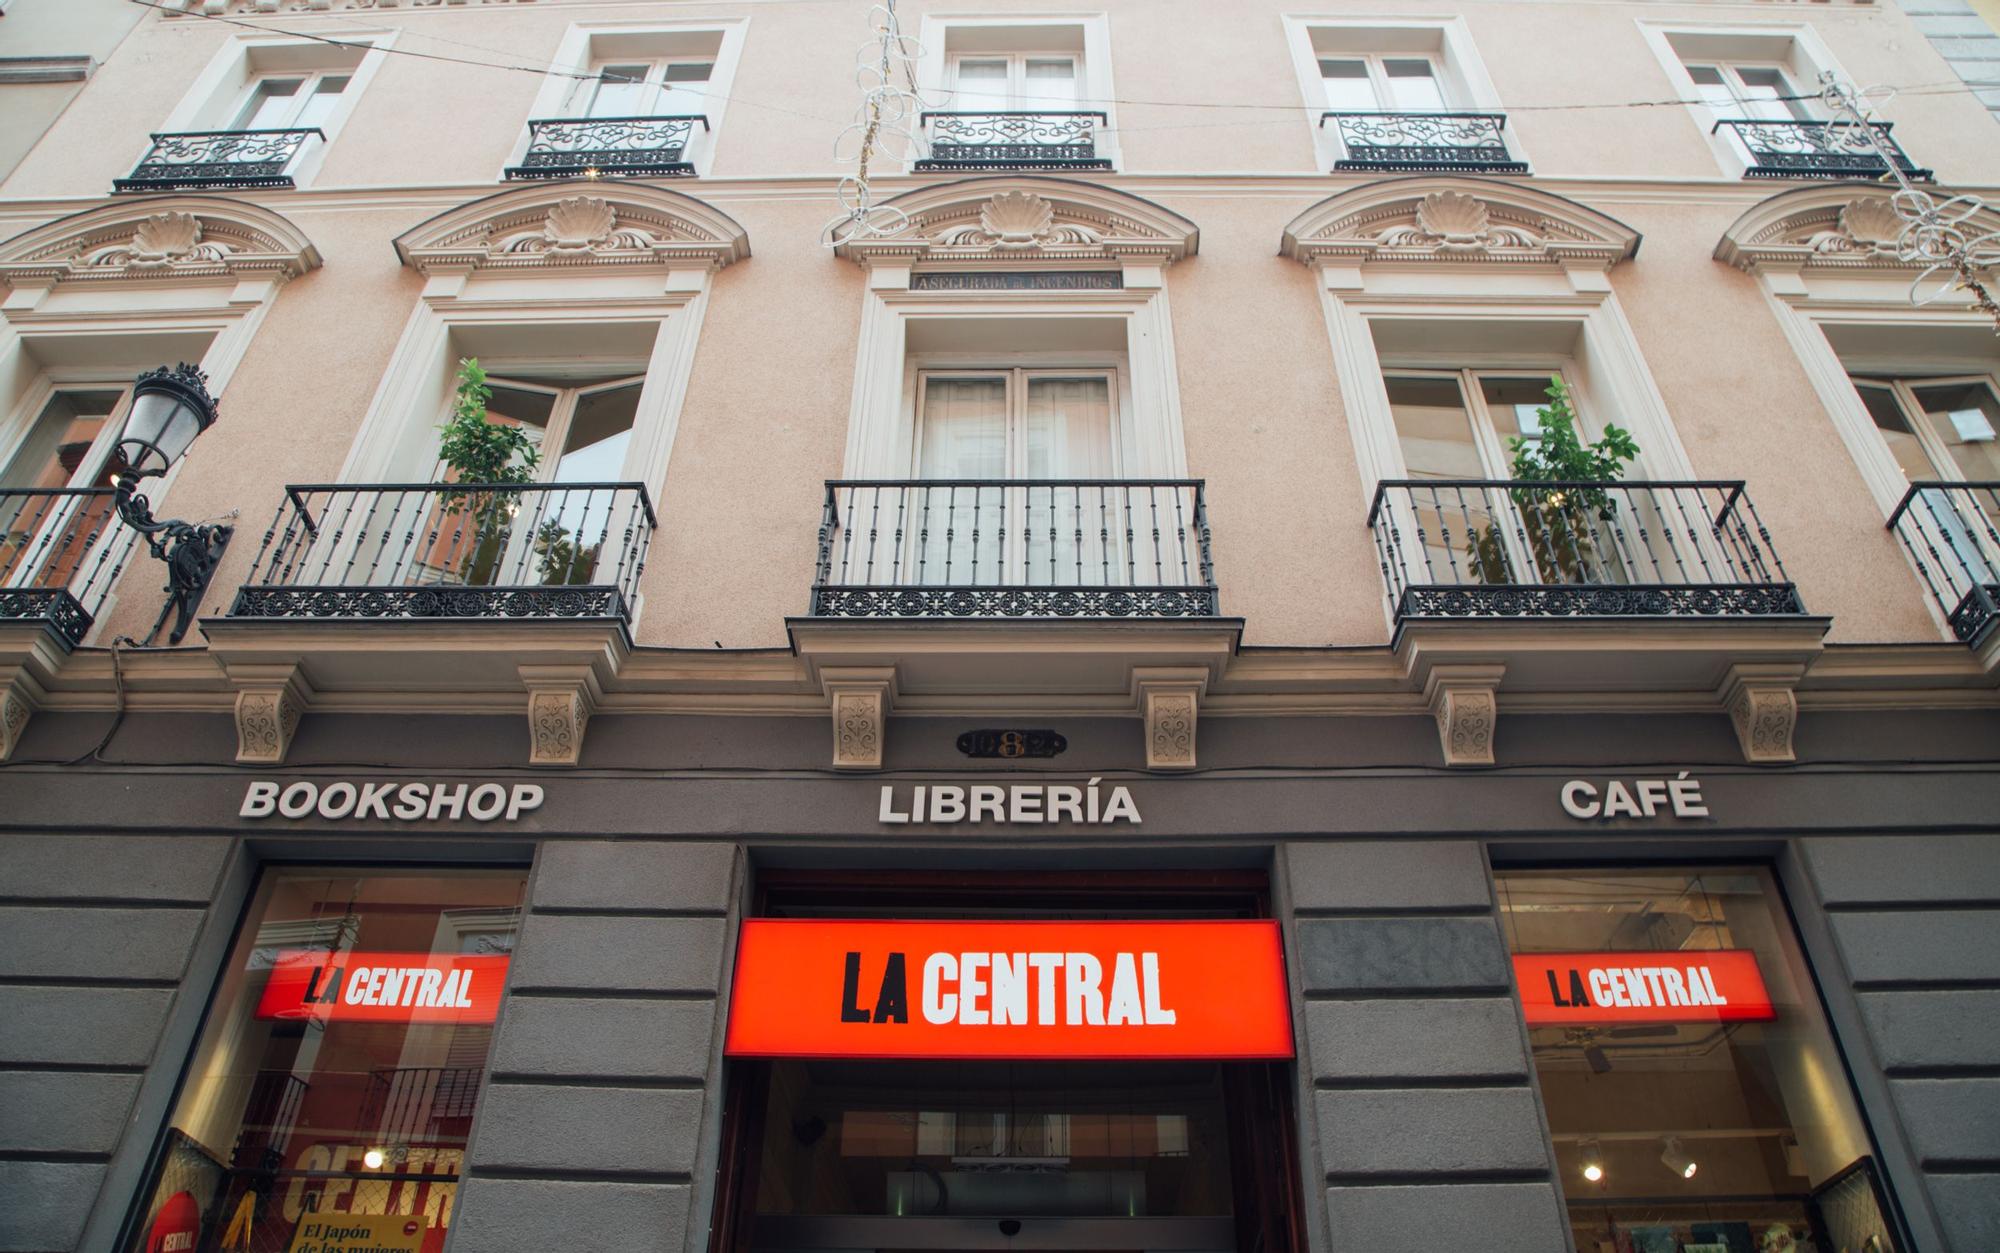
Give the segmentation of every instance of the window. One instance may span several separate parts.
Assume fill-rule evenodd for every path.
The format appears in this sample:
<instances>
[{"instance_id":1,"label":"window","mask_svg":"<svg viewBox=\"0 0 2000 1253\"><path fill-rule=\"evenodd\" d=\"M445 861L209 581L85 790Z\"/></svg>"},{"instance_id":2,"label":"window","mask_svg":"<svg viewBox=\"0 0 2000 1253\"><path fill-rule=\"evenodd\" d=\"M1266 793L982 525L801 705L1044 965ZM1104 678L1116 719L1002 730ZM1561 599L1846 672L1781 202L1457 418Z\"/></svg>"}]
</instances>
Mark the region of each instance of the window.
<instances>
[{"instance_id":1,"label":"window","mask_svg":"<svg viewBox=\"0 0 2000 1253\"><path fill-rule=\"evenodd\" d=\"M1702 99L1720 117L1775 121L1809 121L1814 119L1813 100L1805 99L1795 88L1785 68L1776 64L1717 61L1688 63L1686 68Z\"/></svg>"},{"instance_id":2,"label":"window","mask_svg":"<svg viewBox=\"0 0 2000 1253\"><path fill-rule=\"evenodd\" d=\"M1643 25L1643 31L1696 124L1729 174L1763 177L1869 177L1884 172L1877 157L1857 157L1824 130L1827 120L1817 98L1821 75L1828 71L1847 79L1816 32L1805 26L1744 25L1691 28ZM1855 163L1863 159L1875 162L1873 170Z\"/></svg>"},{"instance_id":3,"label":"window","mask_svg":"<svg viewBox=\"0 0 2000 1253\"><path fill-rule=\"evenodd\" d=\"M331 120L343 94L354 80L351 72L344 71L302 75L266 75L258 77L250 86L230 128L239 131L316 128L322 127Z\"/></svg>"},{"instance_id":4,"label":"window","mask_svg":"<svg viewBox=\"0 0 2000 1253\"><path fill-rule=\"evenodd\" d=\"M1055 111L1074 109L1078 102L1079 58L1068 54L984 54L955 56L951 63L951 109L976 112Z\"/></svg>"},{"instance_id":5,"label":"window","mask_svg":"<svg viewBox=\"0 0 2000 1253\"><path fill-rule=\"evenodd\" d=\"M2000 481L2000 405L1991 376L1923 379L1880 379L1856 377L1853 381L1879 433L1910 482L1933 480Z\"/></svg>"},{"instance_id":6,"label":"window","mask_svg":"<svg viewBox=\"0 0 2000 1253\"><path fill-rule=\"evenodd\" d=\"M1579 1253L1689 1249L1907 1249L1892 1222L1866 1132L1782 903L1767 871L1744 867L1498 872L1496 879L1535 1065Z\"/></svg>"},{"instance_id":7,"label":"window","mask_svg":"<svg viewBox=\"0 0 2000 1253\"><path fill-rule=\"evenodd\" d=\"M1549 404L1550 375L1465 370L1452 373L1396 372L1384 377L1408 478L1496 479L1510 477L1511 456L1509 441L1517 438L1533 443L1541 440L1540 409Z\"/></svg>"},{"instance_id":8,"label":"window","mask_svg":"<svg viewBox=\"0 0 2000 1253\"><path fill-rule=\"evenodd\" d=\"M379 1217L373 1243L437 1253L445 1243L525 890L524 870L420 871L300 868L266 872L234 945L155 1163L147 1200L124 1244L131 1253L180 1248L286 1249L312 1245L310 1226L325 1216Z\"/></svg>"},{"instance_id":9,"label":"window","mask_svg":"<svg viewBox=\"0 0 2000 1253\"><path fill-rule=\"evenodd\" d=\"M137 534L120 529L108 542L105 533L115 525L114 507L109 497L58 494L67 489L108 487L122 464L112 445L122 428L129 386L58 387L41 406L11 455L0 463L0 588L68 588L81 604L89 591L103 592L115 578Z\"/></svg>"},{"instance_id":10,"label":"window","mask_svg":"<svg viewBox=\"0 0 2000 1253\"><path fill-rule=\"evenodd\" d=\"M1355 56L1320 57L1318 65L1325 91L1324 108L1335 111L1437 112L1449 108L1443 74L1434 55L1398 56L1371 54Z\"/></svg>"},{"instance_id":11,"label":"window","mask_svg":"<svg viewBox=\"0 0 2000 1253\"><path fill-rule=\"evenodd\" d=\"M593 118L630 118L704 114L714 65L712 59L684 60L661 58L648 61L621 61L592 65L593 79L580 83L573 106L578 116Z\"/></svg>"}]
</instances>

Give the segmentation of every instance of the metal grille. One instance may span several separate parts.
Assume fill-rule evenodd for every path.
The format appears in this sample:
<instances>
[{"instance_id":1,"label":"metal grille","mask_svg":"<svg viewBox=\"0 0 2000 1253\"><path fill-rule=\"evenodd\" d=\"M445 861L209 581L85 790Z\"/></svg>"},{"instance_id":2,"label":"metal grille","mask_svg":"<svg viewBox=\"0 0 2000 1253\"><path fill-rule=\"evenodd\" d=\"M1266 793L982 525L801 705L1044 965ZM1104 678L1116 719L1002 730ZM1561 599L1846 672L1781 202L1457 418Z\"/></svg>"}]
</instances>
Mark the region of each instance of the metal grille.
<instances>
[{"instance_id":1,"label":"metal grille","mask_svg":"<svg viewBox=\"0 0 2000 1253\"><path fill-rule=\"evenodd\" d=\"M1195 480L904 480L828 482L811 610L814 616L913 618L1160 618L1214 616L1218 610L1202 481Z\"/></svg>"},{"instance_id":2,"label":"metal grille","mask_svg":"<svg viewBox=\"0 0 2000 1253\"><path fill-rule=\"evenodd\" d=\"M80 644L140 538L117 518L113 488L36 490L0 489L0 621L45 621L65 646Z\"/></svg>"},{"instance_id":3,"label":"metal grille","mask_svg":"<svg viewBox=\"0 0 2000 1253\"><path fill-rule=\"evenodd\" d=\"M441 618L628 618L656 517L642 483L513 485L428 483L353 486L328 484L290 486L230 615L260 618L432 619Z\"/></svg>"},{"instance_id":4,"label":"metal grille","mask_svg":"<svg viewBox=\"0 0 2000 1253\"><path fill-rule=\"evenodd\" d=\"M1442 113L1329 112L1322 114L1320 126L1333 122L1345 155L1334 163L1335 170L1462 171L1497 173L1527 173L1528 166L1512 157L1503 138L1504 114Z\"/></svg>"},{"instance_id":5,"label":"metal grille","mask_svg":"<svg viewBox=\"0 0 2000 1253\"><path fill-rule=\"evenodd\" d=\"M1982 644L2000 620L2000 481L1976 482L1929 482L1912 484L1888 520L1957 638L1975 646Z\"/></svg>"},{"instance_id":6,"label":"metal grille","mask_svg":"<svg viewBox=\"0 0 2000 1253\"><path fill-rule=\"evenodd\" d=\"M1741 482L1524 482L1511 480L1395 480L1380 484L1368 518L1397 619L1499 618L1746 617L1800 615L1805 611Z\"/></svg>"},{"instance_id":7,"label":"metal grille","mask_svg":"<svg viewBox=\"0 0 2000 1253\"><path fill-rule=\"evenodd\" d=\"M606 175L662 176L694 174L694 168L685 158L696 122L708 130L708 119L703 115L673 115L669 116L586 119L542 119L530 121L530 143L519 164L506 170L509 180L542 179Z\"/></svg>"},{"instance_id":8,"label":"metal grille","mask_svg":"<svg viewBox=\"0 0 2000 1253\"><path fill-rule=\"evenodd\" d=\"M934 111L920 115L929 139L927 155L915 163L918 170L986 169L1110 169L1110 160L1097 156L1096 129L1108 121L1106 113L1083 111L1020 111L998 112Z\"/></svg>"},{"instance_id":9,"label":"metal grille","mask_svg":"<svg viewBox=\"0 0 2000 1253\"><path fill-rule=\"evenodd\" d=\"M1714 129L1730 128L1750 153L1751 163L1744 176L1748 178L1874 178L1889 174L1889 166L1859 126L1849 122L1759 121L1743 119L1724 119ZM1875 123L1874 131L1904 174L1913 179L1931 179L1932 171L1915 167L1890 135L1891 123Z\"/></svg>"},{"instance_id":10,"label":"metal grille","mask_svg":"<svg viewBox=\"0 0 2000 1253\"><path fill-rule=\"evenodd\" d=\"M309 139L325 137L319 128L282 129L152 134L152 146L129 176L113 181L117 191L257 187L293 187L294 181L288 169Z\"/></svg>"}]
</instances>

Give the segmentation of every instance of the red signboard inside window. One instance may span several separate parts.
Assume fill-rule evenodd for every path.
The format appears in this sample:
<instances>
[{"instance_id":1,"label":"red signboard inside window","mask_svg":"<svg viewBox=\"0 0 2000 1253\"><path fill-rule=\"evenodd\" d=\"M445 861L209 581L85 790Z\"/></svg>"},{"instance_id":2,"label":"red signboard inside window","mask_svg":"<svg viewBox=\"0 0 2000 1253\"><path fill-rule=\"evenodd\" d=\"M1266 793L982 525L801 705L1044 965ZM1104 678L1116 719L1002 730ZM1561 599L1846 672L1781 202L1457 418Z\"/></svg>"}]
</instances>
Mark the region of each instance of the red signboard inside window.
<instances>
[{"instance_id":1,"label":"red signboard inside window","mask_svg":"<svg viewBox=\"0 0 2000 1253\"><path fill-rule=\"evenodd\" d=\"M1747 950L1517 954L1512 961L1528 1025L1767 1021L1776 1016L1753 953Z\"/></svg>"},{"instance_id":2,"label":"red signboard inside window","mask_svg":"<svg viewBox=\"0 0 2000 1253\"><path fill-rule=\"evenodd\" d=\"M508 956L359 951L281 950L277 955L257 1007L258 1018L312 1018L323 1022L488 1023L495 1021L509 960Z\"/></svg>"},{"instance_id":3,"label":"red signboard inside window","mask_svg":"<svg viewBox=\"0 0 2000 1253\"><path fill-rule=\"evenodd\" d=\"M734 1057L1009 1059L1281 1059L1294 1053L1279 927L1272 921L1198 921L1102 922L803 920L753 919L742 925L725 1048Z\"/></svg>"}]
</instances>

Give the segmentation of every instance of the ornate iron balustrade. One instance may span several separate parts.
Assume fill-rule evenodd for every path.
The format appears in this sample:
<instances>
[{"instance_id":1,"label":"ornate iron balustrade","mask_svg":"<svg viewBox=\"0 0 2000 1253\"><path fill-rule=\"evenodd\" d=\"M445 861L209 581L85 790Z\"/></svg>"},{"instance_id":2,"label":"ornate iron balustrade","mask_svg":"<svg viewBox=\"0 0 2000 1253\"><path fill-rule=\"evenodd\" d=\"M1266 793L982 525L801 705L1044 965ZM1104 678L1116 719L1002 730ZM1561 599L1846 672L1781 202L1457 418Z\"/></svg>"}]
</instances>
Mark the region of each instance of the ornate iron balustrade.
<instances>
[{"instance_id":1,"label":"ornate iron balustrade","mask_svg":"<svg viewBox=\"0 0 2000 1253\"><path fill-rule=\"evenodd\" d=\"M827 484L810 612L813 616L876 618L1175 618L1215 616L1218 612L1203 484L1200 480L935 480L831 481Z\"/></svg>"},{"instance_id":2,"label":"ornate iron balustrade","mask_svg":"<svg viewBox=\"0 0 2000 1253\"><path fill-rule=\"evenodd\" d=\"M288 188L295 185L289 169L309 139L325 137L319 128L305 128L152 134L152 146L128 177L113 180L116 191L228 188Z\"/></svg>"},{"instance_id":3,"label":"ornate iron balustrade","mask_svg":"<svg viewBox=\"0 0 2000 1253\"><path fill-rule=\"evenodd\" d=\"M1512 157L1504 138L1505 114L1455 113L1325 112L1320 119L1322 129L1331 120L1346 155L1334 162L1334 170L1419 171L1451 171L1519 174L1528 172L1528 165Z\"/></svg>"},{"instance_id":4,"label":"ornate iron balustrade","mask_svg":"<svg viewBox=\"0 0 2000 1253\"><path fill-rule=\"evenodd\" d=\"M1741 482L1525 482L1509 480L1399 480L1380 483L1368 518L1398 623L1411 619L1638 618L1771 617L1805 613Z\"/></svg>"},{"instance_id":5,"label":"ornate iron balustrade","mask_svg":"<svg viewBox=\"0 0 2000 1253\"><path fill-rule=\"evenodd\" d=\"M1098 126L1109 123L1106 113L1085 111L1007 111L1003 112L935 111L920 114L928 135L928 155L914 163L916 170L1012 169L1017 170L1054 169L1109 170L1112 163L1097 154L1096 137Z\"/></svg>"},{"instance_id":6,"label":"ornate iron balustrade","mask_svg":"<svg viewBox=\"0 0 2000 1253\"><path fill-rule=\"evenodd\" d=\"M1713 129L1730 128L1751 157L1745 178L1798 178L1871 179L1889 174L1889 164L1858 126L1849 122L1762 121L1743 119L1723 119ZM1929 180L1933 171L1915 167L1890 134L1892 123L1876 123L1874 131L1905 175L1913 179Z\"/></svg>"},{"instance_id":7,"label":"ornate iron balustrade","mask_svg":"<svg viewBox=\"0 0 2000 1253\"><path fill-rule=\"evenodd\" d=\"M229 614L238 618L380 620L491 619L628 619L655 518L643 484L606 482L521 485L415 483L368 485L291 485Z\"/></svg>"},{"instance_id":8,"label":"ornate iron balustrade","mask_svg":"<svg viewBox=\"0 0 2000 1253\"><path fill-rule=\"evenodd\" d=\"M36 490L0 489L0 621L35 621L45 623L66 647L81 643L140 538L117 517L112 488Z\"/></svg>"},{"instance_id":9,"label":"ornate iron balustrade","mask_svg":"<svg viewBox=\"0 0 2000 1253\"><path fill-rule=\"evenodd\" d=\"M2000 481L1930 482L1912 484L1889 519L1888 527L1896 533L1927 587L1943 611L1955 637L1973 646L1981 645L2000 621Z\"/></svg>"},{"instance_id":10,"label":"ornate iron balustrade","mask_svg":"<svg viewBox=\"0 0 2000 1253\"><path fill-rule=\"evenodd\" d=\"M530 120L530 143L519 164L505 171L509 180L610 176L666 176L693 175L695 167L685 159L697 122L705 131L709 125L706 115L671 115L645 117Z\"/></svg>"}]
</instances>

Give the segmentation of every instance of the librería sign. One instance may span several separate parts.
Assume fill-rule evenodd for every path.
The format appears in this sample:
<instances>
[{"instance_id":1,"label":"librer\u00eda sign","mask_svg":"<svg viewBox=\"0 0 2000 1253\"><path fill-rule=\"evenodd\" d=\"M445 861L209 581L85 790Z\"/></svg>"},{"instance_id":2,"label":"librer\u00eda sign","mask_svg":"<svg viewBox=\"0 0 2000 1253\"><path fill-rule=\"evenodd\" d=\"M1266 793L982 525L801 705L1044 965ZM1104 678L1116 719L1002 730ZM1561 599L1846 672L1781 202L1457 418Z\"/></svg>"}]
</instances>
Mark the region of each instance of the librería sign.
<instances>
[{"instance_id":1,"label":"librer\u00eda sign","mask_svg":"<svg viewBox=\"0 0 2000 1253\"><path fill-rule=\"evenodd\" d=\"M1700 780L1690 778L1690 771L1682 771L1670 779L1638 779L1629 783L1614 779L1600 786L1587 780L1570 780L1563 784L1560 795L1563 808L1571 817L1584 820L1621 817L1648 818L1670 813L1675 818L1698 818L1710 816L1702 796Z\"/></svg>"},{"instance_id":2,"label":"librer\u00eda sign","mask_svg":"<svg viewBox=\"0 0 2000 1253\"><path fill-rule=\"evenodd\" d=\"M1010 1059L1275 1059L1293 1056L1289 1004L1278 925L1268 920L1081 921L935 921L750 919L741 928L726 1039L728 1055L750 1057Z\"/></svg>"},{"instance_id":3,"label":"librer\u00eda sign","mask_svg":"<svg viewBox=\"0 0 2000 1253\"><path fill-rule=\"evenodd\" d=\"M881 786L877 820L884 824L944 824L989 822L1025 824L1064 823L1107 825L1122 822L1138 825L1143 821L1129 789L1122 785L1102 787L1102 777L1092 777L1083 786L1054 784L966 785L914 785L899 799L897 785L885 784Z\"/></svg>"},{"instance_id":4,"label":"librer\u00eda sign","mask_svg":"<svg viewBox=\"0 0 2000 1253\"><path fill-rule=\"evenodd\" d=\"M328 820L381 821L431 821L469 819L476 822L511 821L540 808L545 796L543 787L528 783L363 782L298 780L288 784L268 780L250 782L239 811L240 817L302 819L315 816Z\"/></svg>"}]
</instances>

